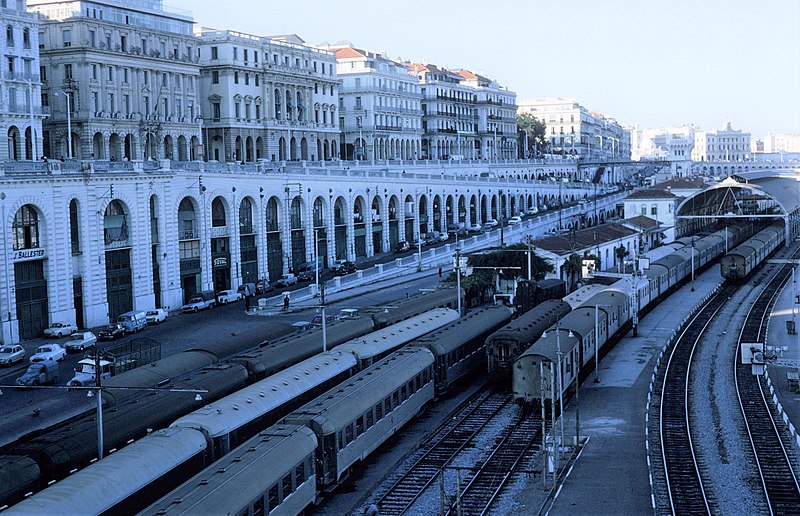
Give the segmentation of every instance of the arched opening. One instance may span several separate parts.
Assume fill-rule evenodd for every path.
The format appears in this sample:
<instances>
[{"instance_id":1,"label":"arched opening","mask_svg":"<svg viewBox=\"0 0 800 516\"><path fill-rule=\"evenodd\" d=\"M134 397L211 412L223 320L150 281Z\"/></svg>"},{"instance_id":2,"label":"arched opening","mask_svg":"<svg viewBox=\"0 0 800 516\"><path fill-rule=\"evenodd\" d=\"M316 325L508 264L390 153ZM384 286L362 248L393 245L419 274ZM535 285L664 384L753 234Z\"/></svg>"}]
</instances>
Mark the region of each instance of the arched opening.
<instances>
[{"instance_id":1,"label":"arched opening","mask_svg":"<svg viewBox=\"0 0 800 516\"><path fill-rule=\"evenodd\" d=\"M366 216L363 196L359 196L355 198L353 205L354 248L356 258L367 256L366 245Z\"/></svg>"},{"instance_id":2,"label":"arched opening","mask_svg":"<svg viewBox=\"0 0 800 516\"><path fill-rule=\"evenodd\" d=\"M174 141L171 135L166 135L164 138L164 149L163 153L164 159L170 160L174 159Z\"/></svg>"},{"instance_id":3,"label":"arched opening","mask_svg":"<svg viewBox=\"0 0 800 516\"><path fill-rule=\"evenodd\" d=\"M346 222L347 212L345 199L339 196L334 203L334 207L335 259L338 260L347 260L347 227Z\"/></svg>"},{"instance_id":4,"label":"arched opening","mask_svg":"<svg viewBox=\"0 0 800 516\"><path fill-rule=\"evenodd\" d=\"M131 249L129 241L129 230L127 220L129 216L126 209L119 200L111 200L105 211L103 224L104 230L106 282L109 322L117 320L118 315L133 309L132 274Z\"/></svg>"},{"instance_id":5,"label":"arched opening","mask_svg":"<svg viewBox=\"0 0 800 516\"><path fill-rule=\"evenodd\" d=\"M112 133L109 137L109 159L112 161L119 161L122 157L121 152L121 148L119 136L117 133Z\"/></svg>"},{"instance_id":6,"label":"arched opening","mask_svg":"<svg viewBox=\"0 0 800 516\"><path fill-rule=\"evenodd\" d=\"M433 199L433 227L434 231L438 232L442 232L442 214L441 199L439 195L435 195Z\"/></svg>"},{"instance_id":7,"label":"arched opening","mask_svg":"<svg viewBox=\"0 0 800 516\"><path fill-rule=\"evenodd\" d=\"M48 327L48 306L47 283L45 273L45 260L41 259L19 261L14 263L16 309L19 326L20 339L25 340L39 337L44 329ZM38 210L35 206L27 204L17 210L12 224L12 245L14 251L40 248L43 240L40 225L40 215Z\"/></svg>"},{"instance_id":8,"label":"arched opening","mask_svg":"<svg viewBox=\"0 0 800 516\"><path fill-rule=\"evenodd\" d=\"M254 219L253 201L249 196L242 199L239 208L239 228L240 250L240 267L241 279L243 283L254 283L259 279L258 274L258 254L256 244L256 239Z\"/></svg>"},{"instance_id":9,"label":"arched opening","mask_svg":"<svg viewBox=\"0 0 800 516\"><path fill-rule=\"evenodd\" d=\"M270 281L278 279L283 273L283 262L282 239L280 234L279 201L277 197L273 196L268 201L266 207L266 214L267 258L268 273Z\"/></svg>"},{"instance_id":10,"label":"arched opening","mask_svg":"<svg viewBox=\"0 0 800 516\"><path fill-rule=\"evenodd\" d=\"M428 200L426 195L420 195L419 202L419 208L418 212L419 220L419 232L418 237L421 241L426 234L427 236L429 226L428 207Z\"/></svg>"},{"instance_id":11,"label":"arched opening","mask_svg":"<svg viewBox=\"0 0 800 516\"><path fill-rule=\"evenodd\" d=\"M231 288L231 263L229 230L227 222L227 212L225 198L218 196L212 200L211 206L212 228L210 245L211 245L212 278L215 291L227 289Z\"/></svg>"},{"instance_id":12,"label":"arched opening","mask_svg":"<svg viewBox=\"0 0 800 516\"><path fill-rule=\"evenodd\" d=\"M254 157L254 143L252 137L248 136L245 141L245 161L249 162L253 161Z\"/></svg>"},{"instance_id":13,"label":"arched opening","mask_svg":"<svg viewBox=\"0 0 800 516\"><path fill-rule=\"evenodd\" d=\"M136 159L136 149L134 140L133 135L127 134L124 139L124 144L123 157L128 160Z\"/></svg>"},{"instance_id":14,"label":"arched opening","mask_svg":"<svg viewBox=\"0 0 800 516\"><path fill-rule=\"evenodd\" d=\"M296 273L306 261L305 234L304 228L303 219L304 206L302 196L297 196L292 199L290 207L290 216L292 260L292 268Z\"/></svg>"},{"instance_id":15,"label":"arched opening","mask_svg":"<svg viewBox=\"0 0 800 516\"><path fill-rule=\"evenodd\" d=\"M414 214L415 204L412 195L406 195L404 202L405 239L410 243L415 240L414 221Z\"/></svg>"},{"instance_id":16,"label":"arched opening","mask_svg":"<svg viewBox=\"0 0 800 516\"><path fill-rule=\"evenodd\" d=\"M180 135L177 140L178 160L181 161L187 161L187 141L184 135Z\"/></svg>"},{"instance_id":17,"label":"arched opening","mask_svg":"<svg viewBox=\"0 0 800 516\"><path fill-rule=\"evenodd\" d=\"M178 209L178 249L180 264L180 280L184 304L201 289L200 231L200 226L194 201L188 197L181 199Z\"/></svg>"},{"instance_id":18,"label":"arched opening","mask_svg":"<svg viewBox=\"0 0 800 516\"><path fill-rule=\"evenodd\" d=\"M240 135L235 138L234 149L234 160L238 162L242 162L242 151L243 141Z\"/></svg>"},{"instance_id":19,"label":"arched opening","mask_svg":"<svg viewBox=\"0 0 800 516\"><path fill-rule=\"evenodd\" d=\"M315 233L315 252L317 259L320 268L326 268L328 263L327 244L327 230L325 224L325 207L323 197L317 197L314 202L313 207L313 225Z\"/></svg>"},{"instance_id":20,"label":"arched opening","mask_svg":"<svg viewBox=\"0 0 800 516\"><path fill-rule=\"evenodd\" d=\"M376 254L384 252L382 247L383 237L382 239L383 231L383 221L380 198L377 194L372 198L371 211L371 218L372 222L371 227L373 249L373 253Z\"/></svg>"},{"instance_id":21,"label":"arched opening","mask_svg":"<svg viewBox=\"0 0 800 516\"><path fill-rule=\"evenodd\" d=\"M308 148L308 144L307 140L304 136L301 140L301 159L304 160L308 160L309 158Z\"/></svg>"},{"instance_id":22,"label":"arched opening","mask_svg":"<svg viewBox=\"0 0 800 516\"><path fill-rule=\"evenodd\" d=\"M255 145L256 159L258 160L263 159L264 155L263 143L263 139L262 137L258 137L257 136Z\"/></svg>"},{"instance_id":23,"label":"arched opening","mask_svg":"<svg viewBox=\"0 0 800 516\"><path fill-rule=\"evenodd\" d=\"M102 133L98 132L94 134L92 141L92 159L104 159L103 147L103 138Z\"/></svg>"}]
</instances>

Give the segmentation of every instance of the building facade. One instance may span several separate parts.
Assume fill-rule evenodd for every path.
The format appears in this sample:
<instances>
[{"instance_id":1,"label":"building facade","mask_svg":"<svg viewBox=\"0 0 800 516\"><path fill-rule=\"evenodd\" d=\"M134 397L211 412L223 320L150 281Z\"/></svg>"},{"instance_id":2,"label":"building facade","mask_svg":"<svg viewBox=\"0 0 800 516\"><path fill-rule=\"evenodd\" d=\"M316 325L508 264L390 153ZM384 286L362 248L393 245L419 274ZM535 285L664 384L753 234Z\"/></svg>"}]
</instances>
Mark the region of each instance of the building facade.
<instances>
[{"instance_id":1,"label":"building facade","mask_svg":"<svg viewBox=\"0 0 800 516\"><path fill-rule=\"evenodd\" d=\"M648 217L658 222L664 235L663 243L673 242L675 238L675 212L680 199L674 194L665 188L650 188L643 190L636 190L624 199L624 219L632 219L638 216Z\"/></svg>"},{"instance_id":2,"label":"building facade","mask_svg":"<svg viewBox=\"0 0 800 516\"><path fill-rule=\"evenodd\" d=\"M341 81L339 92L339 126L342 136L342 147L341 154L344 159L417 159L421 157L422 125L422 113L420 87L417 80L409 74L405 65L387 58L383 55L344 45L333 45L325 47L335 52L338 76Z\"/></svg>"},{"instance_id":3,"label":"building facade","mask_svg":"<svg viewBox=\"0 0 800 516\"><path fill-rule=\"evenodd\" d=\"M533 179L539 169L556 174L575 174L561 165L514 163L485 165L494 174L491 183L472 168L438 164L403 165L403 169L350 162L335 166L320 161L313 167L298 161L274 168L268 163L247 164L138 160L114 163L103 161L29 163L26 169L0 165L0 228L4 258L0 265L0 323L4 343L38 336L52 321L76 322L80 327L98 326L131 309L176 308L197 291L231 288L266 277L274 279L303 263L313 262L316 253L322 263L330 265L337 259L354 261L392 250L401 240L415 241L431 231L447 231L449 224L481 224L491 218L496 220L545 202L574 201L593 191L584 183L558 183Z\"/></svg>"},{"instance_id":4,"label":"building facade","mask_svg":"<svg viewBox=\"0 0 800 516\"><path fill-rule=\"evenodd\" d=\"M326 160L339 156L338 103L338 84L334 53L308 46L296 35L264 37L223 30L199 29L197 33L200 50L202 105L204 140L209 160L248 162L263 159L274 161L297 160Z\"/></svg>"},{"instance_id":5,"label":"building facade","mask_svg":"<svg viewBox=\"0 0 800 516\"><path fill-rule=\"evenodd\" d=\"M629 160L631 155L631 139L630 132L613 119L589 110L574 99L557 97L559 98L543 98L520 101L518 112L530 114L545 124L550 153L574 155L586 160Z\"/></svg>"},{"instance_id":6,"label":"building facade","mask_svg":"<svg viewBox=\"0 0 800 516\"><path fill-rule=\"evenodd\" d=\"M407 63L410 73L418 79L422 96L422 125L424 136L422 143L422 159L514 159L516 155L516 115L509 116L512 112L516 113L515 94L501 88L496 84L465 70L453 71L430 64Z\"/></svg>"},{"instance_id":7,"label":"building facade","mask_svg":"<svg viewBox=\"0 0 800 516\"><path fill-rule=\"evenodd\" d=\"M728 121L721 130L713 131L696 131L694 146L691 156L693 161L709 162L729 161L747 161L752 160L751 143L751 135L740 130L734 130Z\"/></svg>"},{"instance_id":8,"label":"building facade","mask_svg":"<svg viewBox=\"0 0 800 516\"><path fill-rule=\"evenodd\" d=\"M26 11L26 0L0 0L0 18L3 23L3 34L0 38L0 52L3 56L2 69L0 76L0 137L6 141L0 145L0 160L35 160L42 156L42 120L47 113L41 103L41 85L39 53L39 20L37 15Z\"/></svg>"},{"instance_id":9,"label":"building facade","mask_svg":"<svg viewBox=\"0 0 800 516\"><path fill-rule=\"evenodd\" d=\"M164 9L160 0L138 0L130 2L29 0L30 8L42 17L39 48L41 56L42 104L51 107L52 114L44 123L44 151L47 156L119 160L152 159L192 160L199 148L200 122L197 106L199 71L196 42L192 34L192 19L188 14Z\"/></svg>"}]
</instances>

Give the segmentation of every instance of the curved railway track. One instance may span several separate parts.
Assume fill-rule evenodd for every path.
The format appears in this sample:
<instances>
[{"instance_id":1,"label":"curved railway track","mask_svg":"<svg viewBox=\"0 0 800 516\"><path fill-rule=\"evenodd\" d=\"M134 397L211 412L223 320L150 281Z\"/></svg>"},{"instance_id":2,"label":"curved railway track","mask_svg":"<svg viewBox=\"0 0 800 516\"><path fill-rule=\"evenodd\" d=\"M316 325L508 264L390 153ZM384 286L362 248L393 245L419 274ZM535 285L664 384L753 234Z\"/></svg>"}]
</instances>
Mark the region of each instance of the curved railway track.
<instances>
[{"instance_id":1,"label":"curved railway track","mask_svg":"<svg viewBox=\"0 0 800 516\"><path fill-rule=\"evenodd\" d=\"M689 393L691 364L695 348L700 339L714 317L738 288L734 286L725 286L715 295L711 297L686 326L670 351L664 375L661 395L659 419L660 431L660 443L668 498L672 514L711 514L711 506L704 488L694 448L689 421Z\"/></svg>"},{"instance_id":2,"label":"curved railway track","mask_svg":"<svg viewBox=\"0 0 800 516\"><path fill-rule=\"evenodd\" d=\"M506 393L483 391L473 402L469 403L463 412L427 441L421 448L421 454L410 468L385 492L378 499L382 515L397 515L404 514L427 488L433 483L450 460L470 443L489 421L511 402L511 396Z\"/></svg>"},{"instance_id":3,"label":"curved railway track","mask_svg":"<svg viewBox=\"0 0 800 516\"><path fill-rule=\"evenodd\" d=\"M770 403L765 395L761 375L753 375L749 364L741 364L738 350L734 355L734 366L736 389L748 439L754 454L758 474L770 514L800 514L800 487L797 476L783 441L780 425L776 422ZM739 349L743 343L765 344L767 328L766 321L781 289L788 279L791 269L785 265L772 279L759 296L749 312L739 337Z\"/></svg>"}]
</instances>

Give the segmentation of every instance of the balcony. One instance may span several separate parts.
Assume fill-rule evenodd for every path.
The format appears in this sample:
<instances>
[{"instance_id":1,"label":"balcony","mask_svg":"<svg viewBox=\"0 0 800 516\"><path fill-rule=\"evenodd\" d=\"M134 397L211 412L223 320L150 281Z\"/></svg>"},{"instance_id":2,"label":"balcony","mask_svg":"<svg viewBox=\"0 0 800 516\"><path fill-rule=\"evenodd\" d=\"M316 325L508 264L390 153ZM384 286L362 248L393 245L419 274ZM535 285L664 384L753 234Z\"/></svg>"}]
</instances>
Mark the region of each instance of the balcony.
<instances>
[{"instance_id":1,"label":"balcony","mask_svg":"<svg viewBox=\"0 0 800 516\"><path fill-rule=\"evenodd\" d=\"M228 226L220 226L216 227L212 227L210 233L210 238L222 238L230 236L230 232Z\"/></svg>"},{"instance_id":2,"label":"balcony","mask_svg":"<svg viewBox=\"0 0 800 516\"><path fill-rule=\"evenodd\" d=\"M186 230L182 231L179 231L179 240L192 240L197 239L199 238L199 234L193 230Z\"/></svg>"}]
</instances>

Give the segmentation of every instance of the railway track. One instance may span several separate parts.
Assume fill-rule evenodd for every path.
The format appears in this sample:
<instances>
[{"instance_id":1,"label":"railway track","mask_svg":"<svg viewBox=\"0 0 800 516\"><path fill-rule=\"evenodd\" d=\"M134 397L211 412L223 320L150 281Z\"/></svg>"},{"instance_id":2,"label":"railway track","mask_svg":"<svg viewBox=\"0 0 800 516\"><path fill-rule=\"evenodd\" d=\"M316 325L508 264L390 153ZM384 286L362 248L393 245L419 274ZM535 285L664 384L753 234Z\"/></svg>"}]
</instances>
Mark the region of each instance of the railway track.
<instances>
[{"instance_id":1,"label":"railway track","mask_svg":"<svg viewBox=\"0 0 800 516\"><path fill-rule=\"evenodd\" d=\"M461 414L452 420L420 447L420 455L409 469L388 488L378 499L382 515L397 515L404 514L427 488L437 479L442 470L456 454L469 445L475 437L492 419L496 415L511 402L511 396L505 393L482 390L480 395L465 407Z\"/></svg>"},{"instance_id":2,"label":"railway track","mask_svg":"<svg viewBox=\"0 0 800 516\"><path fill-rule=\"evenodd\" d=\"M482 515L486 513L502 489L522 462L527 452L533 444L541 440L541 420L533 415L522 419L499 441L490 455L472 476L467 478L467 483L458 501L452 504L447 514Z\"/></svg>"},{"instance_id":3,"label":"railway track","mask_svg":"<svg viewBox=\"0 0 800 516\"><path fill-rule=\"evenodd\" d=\"M783 441L781 426L775 419L771 405L764 392L761 375L752 375L750 364L741 364L738 351L734 355L734 364L736 389L748 439L754 454L758 474L770 514L800 514L800 489L797 476ZM773 278L761 293L749 312L739 337L739 349L743 343L765 344L767 330L766 319L781 289L790 276L791 269L785 265Z\"/></svg>"},{"instance_id":4,"label":"railway track","mask_svg":"<svg viewBox=\"0 0 800 516\"><path fill-rule=\"evenodd\" d=\"M714 317L738 288L734 286L725 286L717 294L710 298L686 326L669 353L665 370L661 394L659 420L660 432L660 444L668 498L672 514L711 514L711 506L701 476L692 438L689 422L689 392L691 364L696 346Z\"/></svg>"}]
</instances>

